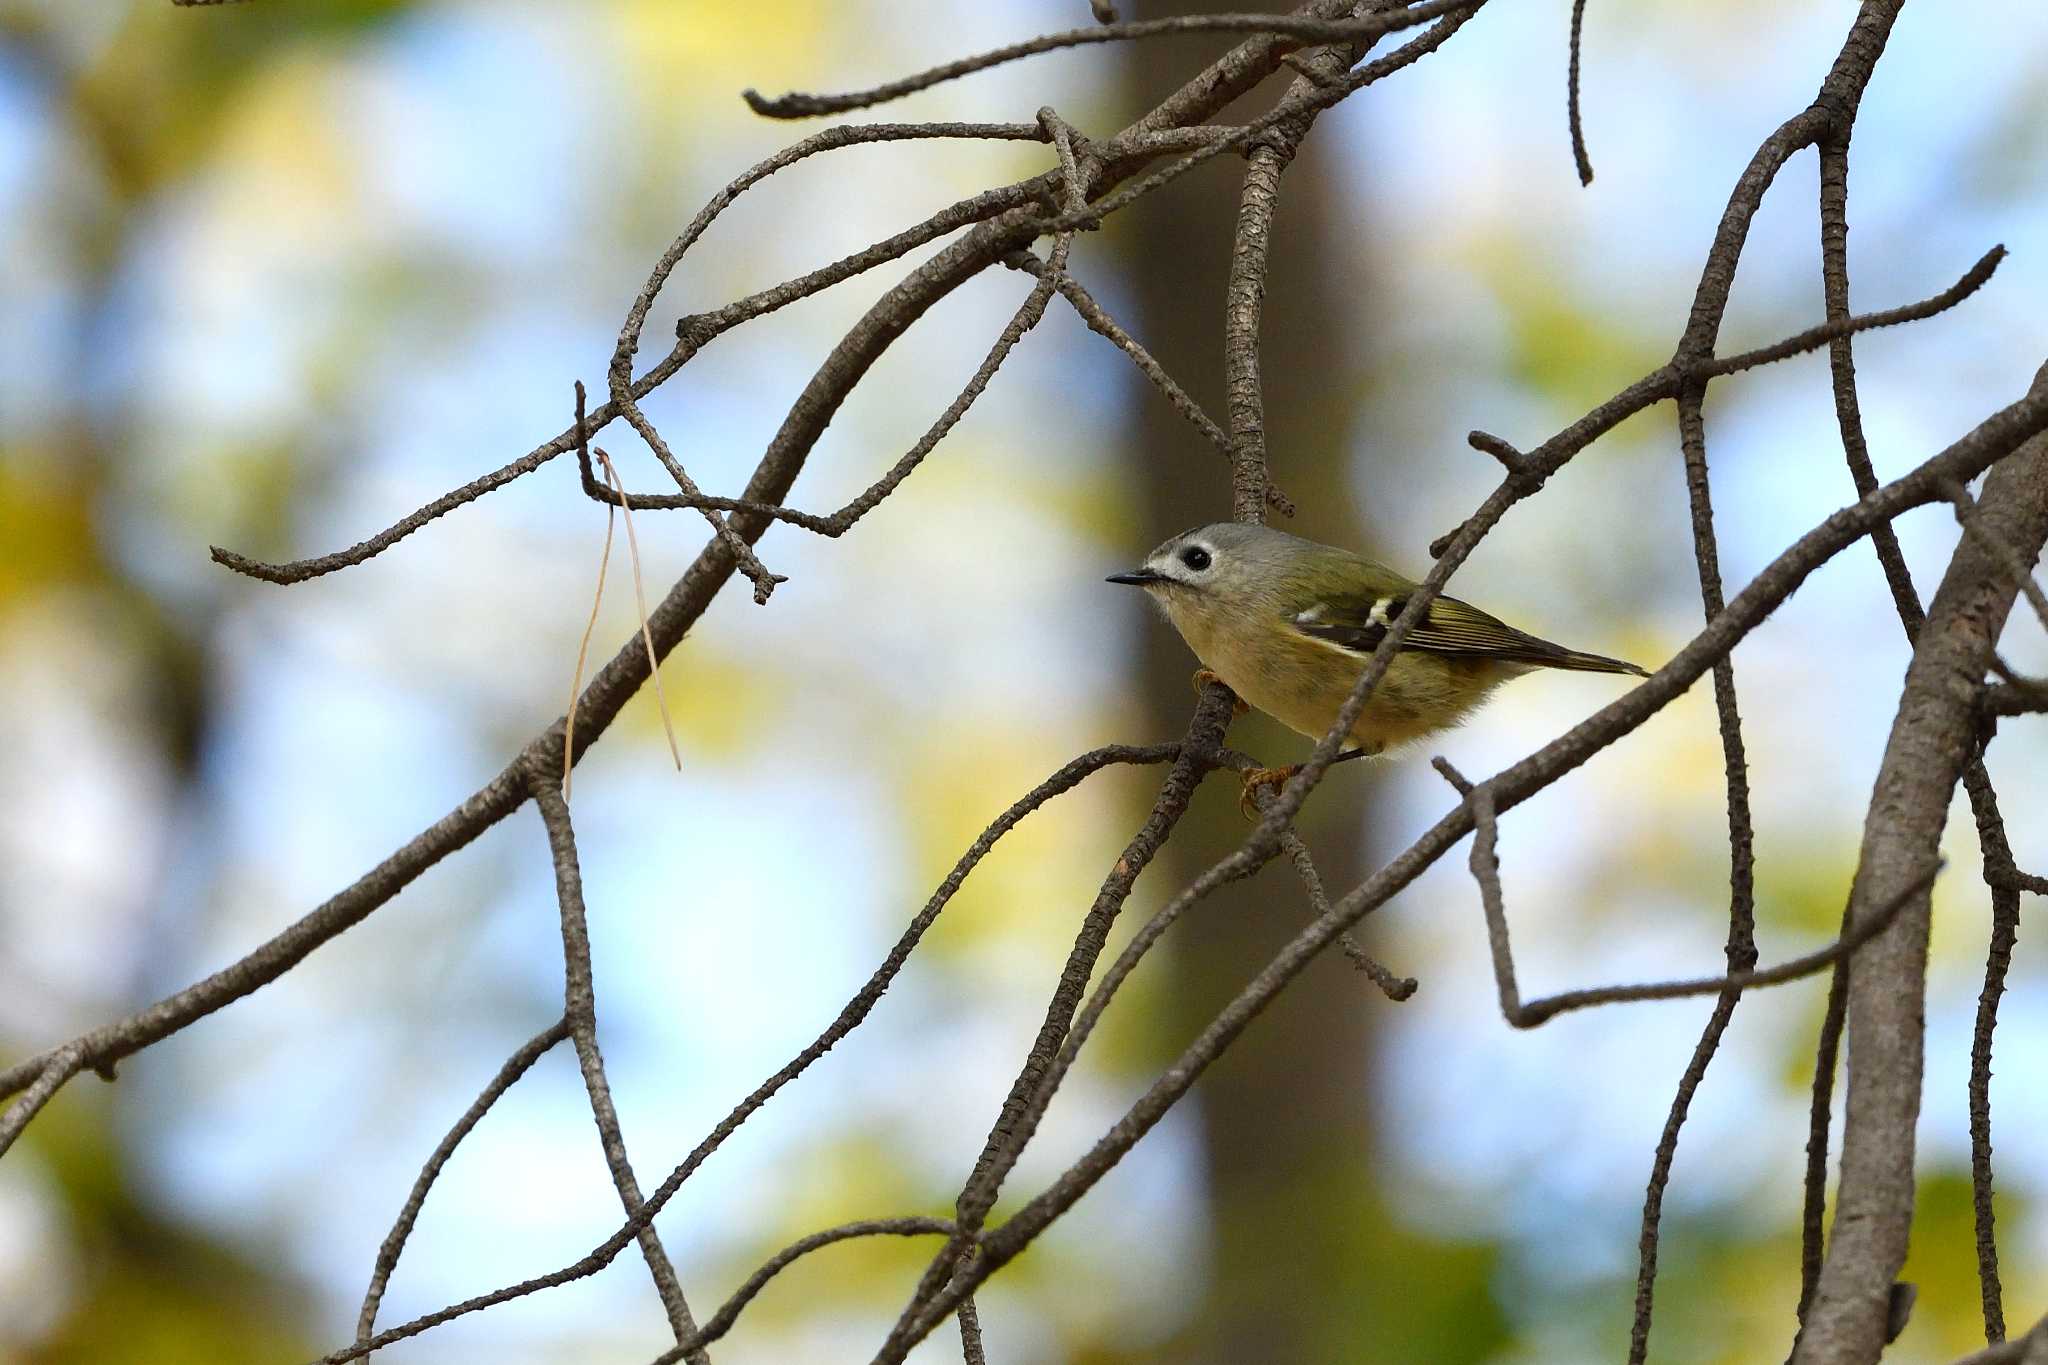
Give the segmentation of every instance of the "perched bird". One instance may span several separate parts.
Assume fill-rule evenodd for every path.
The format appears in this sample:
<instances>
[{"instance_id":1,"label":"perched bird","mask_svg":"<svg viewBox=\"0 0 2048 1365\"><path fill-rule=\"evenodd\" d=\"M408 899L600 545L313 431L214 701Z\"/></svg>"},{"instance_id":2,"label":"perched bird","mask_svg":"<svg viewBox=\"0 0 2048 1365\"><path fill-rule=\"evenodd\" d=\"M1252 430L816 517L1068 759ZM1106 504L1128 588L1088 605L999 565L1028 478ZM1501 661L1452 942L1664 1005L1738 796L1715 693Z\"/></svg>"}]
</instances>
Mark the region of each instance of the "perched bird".
<instances>
[{"instance_id":1,"label":"perched bird","mask_svg":"<svg viewBox=\"0 0 2048 1365\"><path fill-rule=\"evenodd\" d=\"M1225 683L1241 700L1316 740L1330 729L1375 649L1418 585L1390 569L1347 551L1260 526L1221 522L1187 531L1161 544L1138 569L1108 576L1108 582L1145 587L1204 666L1194 677L1197 687L1213 679ZM1463 601L1440 595L1414 625L1349 733L1350 748L1338 760L1374 754L1456 725L1503 682L1539 667L1649 676L1634 664L1557 645L1515 629ZM1257 787L1282 782L1300 767L1258 770L1246 778L1246 801Z\"/></svg>"}]
</instances>

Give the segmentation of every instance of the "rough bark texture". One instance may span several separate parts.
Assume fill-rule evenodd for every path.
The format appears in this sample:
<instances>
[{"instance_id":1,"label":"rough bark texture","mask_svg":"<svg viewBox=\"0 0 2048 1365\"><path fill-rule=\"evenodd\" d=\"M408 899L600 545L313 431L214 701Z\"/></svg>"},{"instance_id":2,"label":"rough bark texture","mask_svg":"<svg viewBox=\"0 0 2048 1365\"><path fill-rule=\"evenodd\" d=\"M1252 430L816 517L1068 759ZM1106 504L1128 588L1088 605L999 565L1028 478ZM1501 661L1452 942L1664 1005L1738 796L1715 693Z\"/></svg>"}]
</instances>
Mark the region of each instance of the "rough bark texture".
<instances>
[{"instance_id":1,"label":"rough bark texture","mask_svg":"<svg viewBox=\"0 0 2048 1365\"><path fill-rule=\"evenodd\" d=\"M1936 857L1957 780L1978 749L1978 700L1992 653L2019 586L1988 540L2004 542L2031 563L2048 537L2048 438L2036 437L1990 470L1980 499L1973 532L1961 541L1933 601L1913 657L1870 806L1851 908L1852 919L1870 915L1923 875ZM1908 1248L1914 1197L1914 1139L1922 1084L1926 967L1931 895L1926 889L1911 897L1893 924L1859 951L1850 980L1848 1009L1849 1079L1838 1206L1818 1289L1794 1358L1797 1365L1847 1365L1878 1360L1886 1341L1887 1303Z\"/></svg>"}]
</instances>

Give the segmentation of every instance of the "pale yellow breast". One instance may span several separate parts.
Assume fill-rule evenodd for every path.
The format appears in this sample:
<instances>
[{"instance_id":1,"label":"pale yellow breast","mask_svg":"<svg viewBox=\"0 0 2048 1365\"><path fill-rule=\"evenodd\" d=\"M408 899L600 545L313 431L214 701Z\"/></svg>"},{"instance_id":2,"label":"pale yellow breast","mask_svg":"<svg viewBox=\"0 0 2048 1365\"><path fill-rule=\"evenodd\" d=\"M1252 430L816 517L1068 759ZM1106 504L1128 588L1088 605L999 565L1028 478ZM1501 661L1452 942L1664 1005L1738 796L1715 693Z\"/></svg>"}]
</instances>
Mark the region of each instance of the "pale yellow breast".
<instances>
[{"instance_id":1,"label":"pale yellow breast","mask_svg":"<svg viewBox=\"0 0 2048 1365\"><path fill-rule=\"evenodd\" d=\"M1167 602L1168 614L1197 657L1248 704L1304 735L1318 739L1329 729L1365 666L1361 657L1309 638L1283 622L1255 622L1247 630L1223 626L1195 604ZM1407 742L1457 723L1512 672L1479 661L1406 650L1397 656L1349 734L1349 742L1376 751Z\"/></svg>"}]
</instances>

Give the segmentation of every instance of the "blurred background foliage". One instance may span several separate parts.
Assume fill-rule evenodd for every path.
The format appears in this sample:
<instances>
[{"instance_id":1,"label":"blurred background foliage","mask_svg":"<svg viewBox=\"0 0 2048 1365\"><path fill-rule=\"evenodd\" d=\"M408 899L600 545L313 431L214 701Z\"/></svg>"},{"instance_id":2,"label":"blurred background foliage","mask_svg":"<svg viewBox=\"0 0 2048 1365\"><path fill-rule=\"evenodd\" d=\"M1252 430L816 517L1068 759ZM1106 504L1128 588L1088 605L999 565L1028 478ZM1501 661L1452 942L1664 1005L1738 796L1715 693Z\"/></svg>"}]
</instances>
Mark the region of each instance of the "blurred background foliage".
<instances>
[{"instance_id":1,"label":"blurred background foliage","mask_svg":"<svg viewBox=\"0 0 2048 1365\"><path fill-rule=\"evenodd\" d=\"M339 547L561 428L575 377L594 384L647 264L718 184L803 131L754 120L737 90L851 87L1086 17L1079 4L292 1L209 8L0 0L0 1050L20 1055L160 997L277 931L467 793L562 707L603 528L561 461L362 568L286 591L218 571L206 544L283 557ZM1098 581L1173 530L1227 512L1221 467L1106 346L1057 305L957 433L899 494L841 542L773 530L763 555L790 579L766 610L724 597L667 665L685 771L670 772L651 704L637 700L576 783L606 1050L644 1184L828 1020L979 827L1074 752L1180 732L1190 659L1140 605ZM1374 948L1424 988L1394 1008L1335 961L1319 963L1130 1158L983 1299L994 1359L1014 1362L1613 1361L1625 1343L1642 1179L1704 1002L1593 1012L1513 1035L1495 1015L1474 896L1454 856L1375 918ZM1493 482L1468 427L1531 444L1657 362L1677 333L1716 213L1758 139L1811 95L1849 11L1813 3L1593 7L1585 103L1598 181L1573 183L1561 112L1566 6L1492 6L1442 53L1322 121L1282 200L1267 328L1274 465L1309 534L1366 544L1411 571ZM502 1058L559 1009L559 948L540 832L523 812L277 984L54 1102L0 1170L0 1361L295 1361L347 1338L376 1247L421 1159ZM661 1220L700 1314L783 1241L848 1218L945 1209L995 1110L1092 889L1146 800L1152 773L1109 772L1030 820L981 867L872 1020L715 1156ZM2015 257L1963 311L1857 345L1878 469L1896 474L2021 390L2041 356L2048 236L2040 7L2007 3L1975 25L1909 6L1865 104L1852 167L1852 259L1860 308L1925 296L2001 239ZM1506 821L1501 844L1526 989L1717 971L1726 897L1720 756L1703 688ZM1761 937L1772 960L1832 933L1905 653L1873 560L1860 547L1827 568L1738 653L1757 795ZM1824 991L1812 982L1746 999L1685 1130L1666 1216L1655 1360L1777 1360L1791 1328L1808 1058ZM1513 514L1460 575L1457 590L1548 635L1656 663L1697 626L1681 477L1668 412L1629 421ZM436 1187L383 1308L391 1322L574 1259L617 1221L571 1059L558 1049L497 1106ZM787 173L742 200L678 272L653 325L809 268L981 186L1044 167L1043 147L864 148ZM1279 867L1198 912L1129 987L1011 1184L1010 1208L1081 1150L1306 914ZM1962 1083L1988 916L1966 819L1938 892L1915 1316L1897 1359L1943 1361L1978 1341ZM1848 495L1820 357L1716 386L1708 409L1730 590ZM1078 244L1075 271L1220 414L1219 328L1234 167L1218 163ZM885 284L852 283L721 340L648 405L707 488L732 491L822 353ZM836 420L795 492L801 506L832 508L904 449L960 383L1025 286L992 272L914 326ZM2023 928L1993 1082L2009 1320L2048 1310L2048 1087L2033 1086L2048 1020L2042 935ZM863 1358L930 1246L879 1240L826 1251L777 1280L715 1354L722 1363ZM626 1256L599 1277L464 1321L384 1353L398 1361L639 1361L663 1328L641 1266ZM1215 39L1066 53L925 93L882 117L1024 119L1047 102L1089 133L1113 129L1222 45ZM1730 349L1808 324L1820 315L1812 160L1788 167L1755 226L1727 329ZM1339 771L1317 802L1309 837L1340 885L1433 820L1448 798L1419 756ZM1475 777L1513 760L1613 695L1575 676L1525 681L1440 747ZM2048 865L2042 728L2013 724L1992 757L2022 865ZM1242 831L1220 781L1125 916L1135 922ZM700 522L643 519L650 583L668 582L704 540ZM1956 536L1938 508L1900 524L1924 591ZM1303 746L1255 717L1233 739L1276 762ZM2005 652L2039 672L2048 646L2021 613ZM635 485L660 471L623 432L606 435ZM616 577L600 639L632 629ZM917 1358L958 1358L948 1330Z\"/></svg>"}]
</instances>

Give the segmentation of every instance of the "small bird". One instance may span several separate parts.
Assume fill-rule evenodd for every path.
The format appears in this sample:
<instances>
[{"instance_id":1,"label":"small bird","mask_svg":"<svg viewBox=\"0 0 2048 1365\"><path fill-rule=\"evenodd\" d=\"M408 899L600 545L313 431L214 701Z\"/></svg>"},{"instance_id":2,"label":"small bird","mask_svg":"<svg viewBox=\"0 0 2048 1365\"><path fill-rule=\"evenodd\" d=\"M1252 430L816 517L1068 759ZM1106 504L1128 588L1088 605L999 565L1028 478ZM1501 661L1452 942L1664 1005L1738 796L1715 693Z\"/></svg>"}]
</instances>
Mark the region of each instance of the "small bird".
<instances>
[{"instance_id":1,"label":"small bird","mask_svg":"<svg viewBox=\"0 0 2048 1365\"><path fill-rule=\"evenodd\" d=\"M1138 569L1110 575L1106 581L1144 587L1203 664L1194 682L1223 681L1245 705L1265 712L1303 735L1319 739L1328 731L1391 623L1401 615L1417 585L1387 567L1341 549L1254 524L1218 523L1183 532L1160 545ZM1618 659L1572 650L1525 633L1458 599L1440 595L1413 626L1347 737L1353 746L1336 760L1373 755L1457 724L1502 683L1538 667L1647 676L1646 670ZM1256 770L1245 778L1246 807L1257 787L1282 783L1301 766Z\"/></svg>"}]
</instances>

